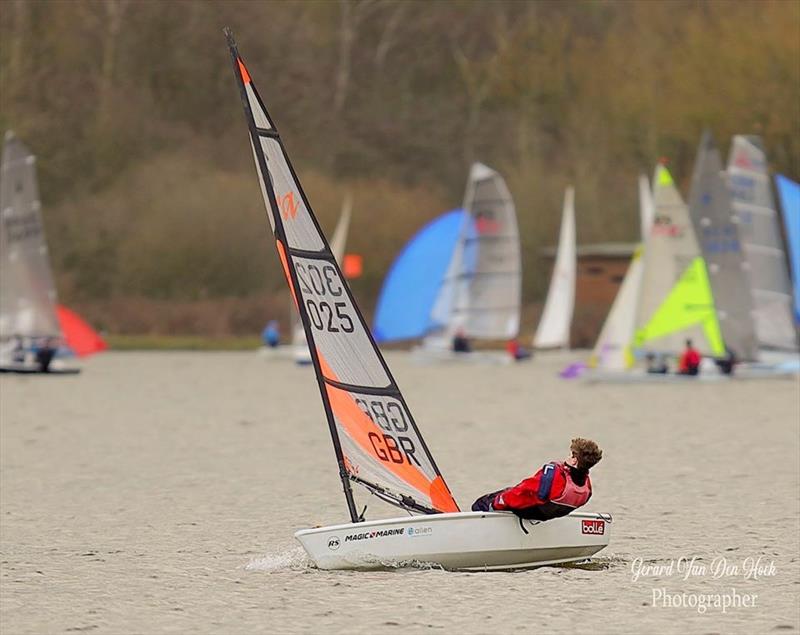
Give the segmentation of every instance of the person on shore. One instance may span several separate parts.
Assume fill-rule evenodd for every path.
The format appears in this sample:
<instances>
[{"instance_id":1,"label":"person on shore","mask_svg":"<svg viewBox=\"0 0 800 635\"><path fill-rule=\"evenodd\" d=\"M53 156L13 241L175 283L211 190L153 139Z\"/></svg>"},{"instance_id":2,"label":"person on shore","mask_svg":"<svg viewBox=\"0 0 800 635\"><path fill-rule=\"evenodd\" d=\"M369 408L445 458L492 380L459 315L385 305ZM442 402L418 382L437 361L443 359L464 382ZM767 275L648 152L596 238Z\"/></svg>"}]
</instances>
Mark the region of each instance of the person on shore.
<instances>
[{"instance_id":1,"label":"person on shore","mask_svg":"<svg viewBox=\"0 0 800 635\"><path fill-rule=\"evenodd\" d=\"M456 353L469 353L472 351L470 343L465 334L463 329L459 329L452 338L452 351Z\"/></svg>"},{"instance_id":2,"label":"person on shore","mask_svg":"<svg viewBox=\"0 0 800 635\"><path fill-rule=\"evenodd\" d=\"M277 320L270 320L267 324L262 333L262 341L264 345L270 348L276 348L280 342L280 334Z\"/></svg>"},{"instance_id":3,"label":"person on shore","mask_svg":"<svg viewBox=\"0 0 800 635\"><path fill-rule=\"evenodd\" d=\"M506 345L506 349L509 355L516 361L528 360L532 355L531 351L521 346L517 338L511 338Z\"/></svg>"},{"instance_id":4,"label":"person on shore","mask_svg":"<svg viewBox=\"0 0 800 635\"><path fill-rule=\"evenodd\" d=\"M678 374L685 375L695 376L699 374L699 370L701 359L699 352L693 347L692 339L686 339L686 347L679 360L678 369Z\"/></svg>"},{"instance_id":5,"label":"person on shore","mask_svg":"<svg viewBox=\"0 0 800 635\"><path fill-rule=\"evenodd\" d=\"M40 371L45 373L50 371L50 366L53 359L57 352L58 346L58 340L54 338L44 338L40 346L36 350L35 355L35 359Z\"/></svg>"},{"instance_id":6,"label":"person on shore","mask_svg":"<svg viewBox=\"0 0 800 635\"><path fill-rule=\"evenodd\" d=\"M479 497L472 505L472 511L510 511L522 518L542 521L564 516L587 503L593 493L588 471L602 459L602 451L594 441L582 438L574 438L570 446L570 456L564 461L553 461L546 464L532 476L513 487L501 489Z\"/></svg>"}]
</instances>

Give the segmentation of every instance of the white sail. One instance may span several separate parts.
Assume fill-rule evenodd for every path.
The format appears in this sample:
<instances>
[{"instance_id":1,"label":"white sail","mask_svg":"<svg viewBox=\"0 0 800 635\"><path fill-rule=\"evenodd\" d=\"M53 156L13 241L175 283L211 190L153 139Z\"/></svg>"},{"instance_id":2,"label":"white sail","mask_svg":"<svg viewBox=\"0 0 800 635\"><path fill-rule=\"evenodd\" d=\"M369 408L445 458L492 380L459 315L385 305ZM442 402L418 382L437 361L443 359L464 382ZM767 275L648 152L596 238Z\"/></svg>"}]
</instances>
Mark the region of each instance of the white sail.
<instances>
[{"instance_id":1,"label":"white sail","mask_svg":"<svg viewBox=\"0 0 800 635\"><path fill-rule=\"evenodd\" d=\"M574 202L574 187L568 187L565 195L557 254L545 305L533 342L535 348L568 348L574 307L576 274L576 236Z\"/></svg>"},{"instance_id":2,"label":"white sail","mask_svg":"<svg viewBox=\"0 0 800 635\"><path fill-rule=\"evenodd\" d=\"M759 137L738 135L733 138L728 162L727 175L738 233L749 270L750 286L753 298L756 333L759 346L787 350L797 350L797 340L792 315L792 292L778 214L770 185L766 156Z\"/></svg>"},{"instance_id":3,"label":"white sail","mask_svg":"<svg viewBox=\"0 0 800 635\"><path fill-rule=\"evenodd\" d=\"M623 281L601 331L589 361L590 367L613 371L623 371L632 367L635 361L632 350L638 304L644 267L643 248L640 244L635 251Z\"/></svg>"},{"instance_id":4,"label":"white sail","mask_svg":"<svg viewBox=\"0 0 800 635\"><path fill-rule=\"evenodd\" d=\"M336 260L320 229L307 198L291 165L281 139L237 50L231 34L226 32L248 125L249 137L267 213L286 278L303 323L352 522L362 518L355 507L350 484L356 481L381 498L406 509L426 513L458 511L458 507L432 457L389 369L374 341Z\"/></svg>"},{"instance_id":5,"label":"white sail","mask_svg":"<svg viewBox=\"0 0 800 635\"><path fill-rule=\"evenodd\" d=\"M471 167L463 206L467 212L461 234L432 311L432 319L440 328L425 339L426 343L436 346L442 342L447 343L454 333L461 331L466 337L484 339L510 339L518 334L521 296L521 261L518 229L514 204L504 180L497 172L478 162Z\"/></svg>"},{"instance_id":6,"label":"white sail","mask_svg":"<svg viewBox=\"0 0 800 635\"><path fill-rule=\"evenodd\" d=\"M352 210L352 198L348 193L343 203L342 211L330 244L332 252L338 264L342 265L345 252ZM292 342L294 349L294 359L299 363L311 363L311 358L301 319L292 300L290 307L290 316L292 320Z\"/></svg>"},{"instance_id":7,"label":"white sail","mask_svg":"<svg viewBox=\"0 0 800 635\"><path fill-rule=\"evenodd\" d=\"M41 207L36 176L35 157L13 133L7 131L0 169L0 339L15 337L60 337L61 333L56 312L56 291L50 266L41 215Z\"/></svg>"},{"instance_id":8,"label":"white sail","mask_svg":"<svg viewBox=\"0 0 800 635\"><path fill-rule=\"evenodd\" d=\"M653 192L648 177L642 173L639 177L639 193L640 215L640 219L642 242L646 241L650 231L655 214L655 207L653 199Z\"/></svg>"}]
</instances>

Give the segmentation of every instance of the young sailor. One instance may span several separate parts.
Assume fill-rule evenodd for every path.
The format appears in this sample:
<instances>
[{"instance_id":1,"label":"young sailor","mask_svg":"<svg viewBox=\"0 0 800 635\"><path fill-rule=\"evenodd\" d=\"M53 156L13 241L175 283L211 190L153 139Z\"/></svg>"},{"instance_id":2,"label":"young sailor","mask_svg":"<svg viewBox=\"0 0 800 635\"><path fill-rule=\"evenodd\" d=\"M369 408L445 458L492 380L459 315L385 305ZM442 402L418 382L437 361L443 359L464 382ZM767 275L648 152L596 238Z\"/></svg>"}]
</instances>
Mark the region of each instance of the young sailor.
<instances>
[{"instance_id":1,"label":"young sailor","mask_svg":"<svg viewBox=\"0 0 800 635\"><path fill-rule=\"evenodd\" d=\"M570 457L563 462L554 461L546 464L532 476L513 487L507 488L484 495L477 499L472 507L472 511L511 511L522 518L540 520L547 520L566 515L587 503L592 493L589 471L602 457L602 452L595 442L584 438L576 438L571 441Z\"/></svg>"},{"instance_id":2,"label":"young sailor","mask_svg":"<svg viewBox=\"0 0 800 635\"><path fill-rule=\"evenodd\" d=\"M686 348L680 358L678 366L678 374L685 375L698 375L701 358L700 354L693 346L692 339L686 339Z\"/></svg>"}]
</instances>

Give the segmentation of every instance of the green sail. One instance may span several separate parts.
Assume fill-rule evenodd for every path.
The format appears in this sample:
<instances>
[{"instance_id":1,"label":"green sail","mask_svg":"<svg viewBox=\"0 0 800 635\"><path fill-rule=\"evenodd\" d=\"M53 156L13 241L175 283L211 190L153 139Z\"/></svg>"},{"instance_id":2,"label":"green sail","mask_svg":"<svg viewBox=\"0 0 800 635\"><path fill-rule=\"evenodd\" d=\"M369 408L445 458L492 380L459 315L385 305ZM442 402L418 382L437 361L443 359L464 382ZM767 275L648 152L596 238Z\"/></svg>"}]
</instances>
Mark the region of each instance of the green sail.
<instances>
[{"instance_id":1,"label":"green sail","mask_svg":"<svg viewBox=\"0 0 800 635\"><path fill-rule=\"evenodd\" d=\"M635 343L637 347L642 347L657 340L696 325L701 326L714 355L722 355L725 349L714 305L714 301L704 260L700 257L696 257L682 275L671 291L646 324L636 332Z\"/></svg>"}]
</instances>

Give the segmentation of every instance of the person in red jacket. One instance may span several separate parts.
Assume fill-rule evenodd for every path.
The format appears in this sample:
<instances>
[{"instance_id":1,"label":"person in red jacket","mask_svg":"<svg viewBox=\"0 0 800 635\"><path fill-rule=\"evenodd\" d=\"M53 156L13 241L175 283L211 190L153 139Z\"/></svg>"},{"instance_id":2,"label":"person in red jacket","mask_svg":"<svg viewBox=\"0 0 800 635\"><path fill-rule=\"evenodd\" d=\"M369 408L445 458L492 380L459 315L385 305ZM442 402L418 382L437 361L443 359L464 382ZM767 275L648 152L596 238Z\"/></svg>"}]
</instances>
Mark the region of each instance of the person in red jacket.
<instances>
[{"instance_id":1,"label":"person in red jacket","mask_svg":"<svg viewBox=\"0 0 800 635\"><path fill-rule=\"evenodd\" d=\"M524 480L516 486L489 493L478 498L472 506L472 511L510 511L523 518L543 521L566 515L585 504L590 499L592 492L589 470L602 459L602 452L595 442L584 438L574 438L571 443L569 458L562 462L554 461L546 464L531 477Z\"/></svg>"},{"instance_id":2,"label":"person in red jacket","mask_svg":"<svg viewBox=\"0 0 800 635\"><path fill-rule=\"evenodd\" d=\"M693 346L692 339L686 339L686 348L680 358L678 368L678 374L685 375L698 375L701 358L700 354Z\"/></svg>"}]
</instances>

